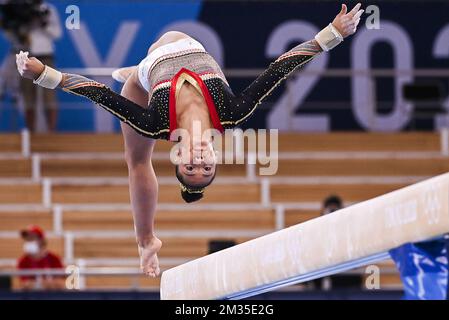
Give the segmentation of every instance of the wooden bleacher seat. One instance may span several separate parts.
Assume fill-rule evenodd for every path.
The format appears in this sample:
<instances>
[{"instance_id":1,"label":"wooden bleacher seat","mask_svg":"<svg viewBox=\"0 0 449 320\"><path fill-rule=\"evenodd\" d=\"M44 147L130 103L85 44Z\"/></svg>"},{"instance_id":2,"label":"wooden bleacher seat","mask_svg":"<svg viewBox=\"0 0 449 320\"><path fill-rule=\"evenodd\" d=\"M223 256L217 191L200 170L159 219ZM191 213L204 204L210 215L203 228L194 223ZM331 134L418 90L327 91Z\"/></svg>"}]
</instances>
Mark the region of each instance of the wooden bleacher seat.
<instances>
[{"instance_id":1,"label":"wooden bleacher seat","mask_svg":"<svg viewBox=\"0 0 449 320\"><path fill-rule=\"evenodd\" d=\"M134 258L138 257L137 245L134 237L76 237L75 242L74 251L76 259L101 258ZM167 238L161 237L163 244L162 250L160 252L159 257L164 258L197 258L208 254L208 241L213 238ZM250 239L246 238L218 237L222 240L230 239L240 243Z\"/></svg>"},{"instance_id":2,"label":"wooden bleacher seat","mask_svg":"<svg viewBox=\"0 0 449 320\"><path fill-rule=\"evenodd\" d=\"M123 139L121 135L117 134L31 134L31 151L34 152L44 153L61 152L68 153L75 152L123 152Z\"/></svg>"},{"instance_id":3,"label":"wooden bleacher seat","mask_svg":"<svg viewBox=\"0 0 449 320\"><path fill-rule=\"evenodd\" d=\"M86 278L86 289L93 289L129 289L134 287L151 289L149 288L159 289L160 285L160 277L155 278L151 278L142 274L141 276L130 277L122 276L90 276Z\"/></svg>"},{"instance_id":4,"label":"wooden bleacher seat","mask_svg":"<svg viewBox=\"0 0 449 320\"><path fill-rule=\"evenodd\" d=\"M0 159L0 178L21 178L26 177L31 178L31 160L23 158L24 159Z\"/></svg>"},{"instance_id":5,"label":"wooden bleacher seat","mask_svg":"<svg viewBox=\"0 0 449 320\"><path fill-rule=\"evenodd\" d=\"M23 241L20 237L19 233L17 233L17 237L0 237L0 259L15 259L19 258L22 254L22 249ZM61 237L47 237L48 243L48 249L59 255L60 257L64 258L64 239Z\"/></svg>"},{"instance_id":6,"label":"wooden bleacher seat","mask_svg":"<svg viewBox=\"0 0 449 320\"><path fill-rule=\"evenodd\" d=\"M274 229L274 212L268 209L246 210L215 210L211 211L201 210L190 210L187 207L186 210L173 211L167 210L158 210L156 214L156 225L158 230L246 230L267 230ZM72 210L63 212L63 230L70 230L83 231L92 230L120 230L133 231L132 213L129 211L76 211Z\"/></svg>"},{"instance_id":7,"label":"wooden bleacher seat","mask_svg":"<svg viewBox=\"0 0 449 320\"><path fill-rule=\"evenodd\" d=\"M402 289L403 286L399 273L389 274L391 273L382 273L381 271L380 276L380 289L383 290L396 289L394 290ZM365 274L364 279L365 281L367 277Z\"/></svg>"},{"instance_id":8,"label":"wooden bleacher seat","mask_svg":"<svg viewBox=\"0 0 449 320\"><path fill-rule=\"evenodd\" d=\"M91 203L129 203L129 193L127 185L86 185L78 184L76 185L56 185L52 186L52 199L53 203L65 204L70 203L76 204Z\"/></svg>"},{"instance_id":9,"label":"wooden bleacher seat","mask_svg":"<svg viewBox=\"0 0 449 320\"><path fill-rule=\"evenodd\" d=\"M66 231L87 231L100 230L105 231L110 230L133 231L133 220L131 211L95 211L97 210L83 211L70 210L63 212L63 229Z\"/></svg>"},{"instance_id":10,"label":"wooden bleacher seat","mask_svg":"<svg viewBox=\"0 0 449 320\"><path fill-rule=\"evenodd\" d=\"M407 185L398 183L370 184L357 183L351 184L342 183L330 184L294 184L278 182L272 182L270 186L270 193L271 201L277 203L288 202L320 202L330 194L339 194L345 201L356 202L366 200L398 189ZM127 184L109 185L93 185L80 183L73 185L62 185L56 184L52 186L52 203L65 204L107 204L116 203L125 204L129 203L129 192ZM260 185L256 183L240 184L217 184L208 187L201 203L261 203ZM40 184L12 184L0 184L0 204L42 204L42 188ZM184 203L180 195L179 186L175 184L166 185L159 185L159 203L173 203L180 204Z\"/></svg>"},{"instance_id":11,"label":"wooden bleacher seat","mask_svg":"<svg viewBox=\"0 0 449 320\"><path fill-rule=\"evenodd\" d=\"M2 133L0 136L0 153L21 153L22 149L21 144L21 135L19 134L8 134Z\"/></svg>"},{"instance_id":12,"label":"wooden bleacher seat","mask_svg":"<svg viewBox=\"0 0 449 320\"><path fill-rule=\"evenodd\" d=\"M313 159L279 160L278 169L276 175L281 176L430 176L435 176L449 171L449 161L445 158L429 158L423 159Z\"/></svg>"},{"instance_id":13,"label":"wooden bleacher seat","mask_svg":"<svg viewBox=\"0 0 449 320\"><path fill-rule=\"evenodd\" d=\"M356 202L367 200L398 189L407 185L405 184L365 184L361 183L353 184L292 184L272 183L270 191L271 195L271 202L320 202L331 194L337 194L342 197L345 201Z\"/></svg>"},{"instance_id":14,"label":"wooden bleacher seat","mask_svg":"<svg viewBox=\"0 0 449 320\"><path fill-rule=\"evenodd\" d=\"M124 159L113 159L109 160L101 159L92 159L88 160L82 159L73 159L69 160L63 159L45 159L41 161L41 174L45 177L126 177L128 174L126 163Z\"/></svg>"},{"instance_id":15,"label":"wooden bleacher seat","mask_svg":"<svg viewBox=\"0 0 449 320\"><path fill-rule=\"evenodd\" d=\"M38 225L45 230L53 230L53 219L52 212L49 210L36 211L34 210L32 211L0 211L0 231L18 231L32 224L34 225Z\"/></svg>"},{"instance_id":16,"label":"wooden bleacher seat","mask_svg":"<svg viewBox=\"0 0 449 320\"><path fill-rule=\"evenodd\" d=\"M129 194L128 185L88 185L78 184L76 185L54 185L52 189L53 195L52 194L53 203L123 203L129 203ZM257 184L214 184L207 188L204 199L201 200L202 203L211 203L254 202L260 202L260 186ZM159 203L184 203L181 197L179 185L176 184L172 185L159 185Z\"/></svg>"},{"instance_id":17,"label":"wooden bleacher seat","mask_svg":"<svg viewBox=\"0 0 449 320\"><path fill-rule=\"evenodd\" d=\"M128 171L126 163L124 159L69 159L43 159L41 162L41 174L45 177L124 177L128 176ZM170 162L168 153L167 155L167 159L163 160L153 159L152 162L154 169L158 177L168 176L171 177L175 175L175 166ZM231 165L219 165L217 176L239 176L244 177L246 173L245 165L240 165L235 164Z\"/></svg>"},{"instance_id":18,"label":"wooden bleacher seat","mask_svg":"<svg viewBox=\"0 0 449 320\"><path fill-rule=\"evenodd\" d=\"M34 183L26 184L17 184L12 182L8 184L0 184L0 204L35 204L42 203L42 188L41 184Z\"/></svg>"},{"instance_id":19,"label":"wooden bleacher seat","mask_svg":"<svg viewBox=\"0 0 449 320\"><path fill-rule=\"evenodd\" d=\"M31 137L31 148L32 152L47 153L84 153L97 152L120 153L124 151L123 138L121 134L81 134L33 134ZM158 140L154 150L156 152L169 152L174 144L165 140Z\"/></svg>"},{"instance_id":20,"label":"wooden bleacher seat","mask_svg":"<svg viewBox=\"0 0 449 320\"><path fill-rule=\"evenodd\" d=\"M425 159L293 159L280 159L278 163L278 169L275 175L280 176L433 176L449 171L449 162L444 158L427 158ZM127 177L128 171L124 159L92 159L88 160L80 159L63 160L59 159L44 159L41 163L41 172L43 177ZM0 160L0 177L31 177L31 160ZM246 173L245 165L232 164L228 165L223 164L218 166L217 176L234 176L245 177ZM174 176L174 165L168 160L152 160L157 177ZM259 170L255 171L259 174Z\"/></svg>"},{"instance_id":21,"label":"wooden bleacher seat","mask_svg":"<svg viewBox=\"0 0 449 320\"><path fill-rule=\"evenodd\" d=\"M284 152L303 151L356 151L360 152L375 151L440 151L440 137L438 133L428 132L392 133L352 133L346 132L344 133L334 132L329 134L285 133L280 133L279 138L279 150Z\"/></svg>"},{"instance_id":22,"label":"wooden bleacher seat","mask_svg":"<svg viewBox=\"0 0 449 320\"><path fill-rule=\"evenodd\" d=\"M309 220L319 217L320 213L318 211L299 209L289 209L285 210L285 227L289 227L306 221Z\"/></svg>"},{"instance_id":23,"label":"wooden bleacher seat","mask_svg":"<svg viewBox=\"0 0 449 320\"><path fill-rule=\"evenodd\" d=\"M195 211L186 209L186 211L158 211L156 219L157 228L175 230L175 229L198 230L217 230L221 229L228 230L267 230L274 229L275 225L275 219L273 210L267 209L233 210Z\"/></svg>"},{"instance_id":24,"label":"wooden bleacher seat","mask_svg":"<svg viewBox=\"0 0 449 320\"><path fill-rule=\"evenodd\" d=\"M279 151L287 152L298 151L434 151L440 151L440 137L438 133L428 132L393 133L344 133L318 134L286 132L279 132ZM123 152L123 140L121 134L116 134L33 134L31 138L32 152ZM20 136L13 136L13 140L0 144L0 148L4 145L6 150L16 150L18 145L20 145ZM165 141L158 141L155 148L156 152L165 152L171 149L172 143Z\"/></svg>"}]
</instances>

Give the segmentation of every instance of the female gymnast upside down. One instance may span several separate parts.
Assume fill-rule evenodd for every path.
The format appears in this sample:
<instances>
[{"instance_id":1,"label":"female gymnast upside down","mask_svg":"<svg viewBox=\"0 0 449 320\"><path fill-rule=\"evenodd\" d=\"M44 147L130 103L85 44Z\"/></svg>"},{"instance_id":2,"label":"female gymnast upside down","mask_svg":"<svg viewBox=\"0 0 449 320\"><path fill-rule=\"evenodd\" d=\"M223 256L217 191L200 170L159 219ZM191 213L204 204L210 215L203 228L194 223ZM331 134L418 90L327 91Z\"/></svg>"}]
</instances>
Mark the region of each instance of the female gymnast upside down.
<instances>
[{"instance_id":1,"label":"female gymnast upside down","mask_svg":"<svg viewBox=\"0 0 449 320\"><path fill-rule=\"evenodd\" d=\"M120 119L125 143L125 156L129 171L130 197L133 210L134 223L142 270L149 276L156 277L160 272L157 254L163 244L154 234L154 218L158 193L158 185L151 161L152 153L156 139L165 139L178 142L181 146L177 152L180 161L175 163L176 175L181 185L181 195L186 202L198 201L203 195L204 189L214 180L217 160L210 135L205 134L199 139L177 139L174 129L183 128L188 132L190 137L194 137L193 122L201 123L201 133L236 127L248 118L256 108L288 75L314 58L323 51L329 51L350 35L354 34L363 12L358 3L349 13L345 4L332 22L311 40L298 45L278 58L251 84L240 94L234 96L224 75L215 61L198 41L181 32L168 32L150 46L147 57L136 67L125 68L114 72L114 78L125 83L119 95L102 84L79 75L63 73L44 65L38 60L23 52L17 55L18 70L23 77L34 80L34 83L50 89L60 88L67 92L86 97L99 105Z\"/></svg>"}]
</instances>

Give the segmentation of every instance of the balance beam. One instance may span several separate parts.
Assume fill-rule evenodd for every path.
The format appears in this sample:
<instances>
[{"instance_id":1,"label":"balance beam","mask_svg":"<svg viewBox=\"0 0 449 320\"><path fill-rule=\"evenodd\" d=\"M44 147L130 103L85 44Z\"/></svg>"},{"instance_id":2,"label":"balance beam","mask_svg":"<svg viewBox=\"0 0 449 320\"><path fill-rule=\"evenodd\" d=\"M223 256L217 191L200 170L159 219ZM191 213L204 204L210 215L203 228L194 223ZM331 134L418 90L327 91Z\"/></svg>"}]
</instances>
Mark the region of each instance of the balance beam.
<instances>
[{"instance_id":1,"label":"balance beam","mask_svg":"<svg viewBox=\"0 0 449 320\"><path fill-rule=\"evenodd\" d=\"M426 240L449 232L449 173L447 173L351 206L338 211L267 235L189 262L166 271L162 274L161 285L161 299L235 299L247 297L285 286L310 280L376 262L388 258L388 251L406 243Z\"/></svg>"}]
</instances>

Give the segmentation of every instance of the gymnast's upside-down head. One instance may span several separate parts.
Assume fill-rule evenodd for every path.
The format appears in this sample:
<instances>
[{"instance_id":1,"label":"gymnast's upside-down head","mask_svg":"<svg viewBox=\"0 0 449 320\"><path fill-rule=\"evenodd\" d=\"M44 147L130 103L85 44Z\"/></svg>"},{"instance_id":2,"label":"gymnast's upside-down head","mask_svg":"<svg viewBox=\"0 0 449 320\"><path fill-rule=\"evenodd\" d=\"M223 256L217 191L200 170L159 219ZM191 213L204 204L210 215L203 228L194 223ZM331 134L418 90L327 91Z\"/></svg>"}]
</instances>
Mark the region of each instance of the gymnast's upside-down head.
<instances>
[{"instance_id":1,"label":"gymnast's upside-down head","mask_svg":"<svg viewBox=\"0 0 449 320\"><path fill-rule=\"evenodd\" d=\"M205 140L187 145L180 145L181 147L175 149L175 170L176 176L180 183L182 198L188 203L200 200L204 194L205 188L211 184L216 176L217 166L217 154L214 149L212 141L203 141Z\"/></svg>"}]
</instances>

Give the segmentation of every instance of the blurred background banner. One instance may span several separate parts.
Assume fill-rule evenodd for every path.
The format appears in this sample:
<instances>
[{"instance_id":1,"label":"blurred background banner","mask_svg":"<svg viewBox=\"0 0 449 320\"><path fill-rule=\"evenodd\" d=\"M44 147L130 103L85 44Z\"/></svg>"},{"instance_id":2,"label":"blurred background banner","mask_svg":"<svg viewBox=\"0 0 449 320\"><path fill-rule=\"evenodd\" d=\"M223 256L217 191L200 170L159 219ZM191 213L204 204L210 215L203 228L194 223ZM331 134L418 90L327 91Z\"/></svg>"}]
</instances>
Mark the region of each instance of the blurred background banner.
<instances>
[{"instance_id":1,"label":"blurred background banner","mask_svg":"<svg viewBox=\"0 0 449 320\"><path fill-rule=\"evenodd\" d=\"M414 1L373 1L372 12L364 14L359 32L330 54L323 54L275 92L245 126L259 128L274 128L297 131L379 131L436 130L446 126L449 101L446 93L449 73L449 25L447 17L449 2L435 1L418 2ZM272 61L296 44L310 39L339 12L339 3L332 1L265 1L261 2L227 1L150 1L52 0L58 11L64 35L55 42L56 48L55 54L57 67L64 70L75 69L118 90L120 86L108 75L115 68L137 64L145 56L149 46L164 32L170 30L184 31L202 42L223 68L234 91L239 92L248 84ZM119 122L85 100L58 92L59 111L57 131L114 132L119 131ZM0 106L0 131L17 131L23 126L21 114L11 101L3 97ZM81 23L79 29L67 30L66 21L72 12L66 8L71 5L78 5ZM4 64L10 47L2 33L0 37L0 63ZM370 22L377 9L380 19L379 29L368 29L364 21ZM425 99L407 93L406 86L423 89Z\"/></svg>"}]
</instances>

